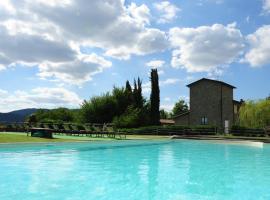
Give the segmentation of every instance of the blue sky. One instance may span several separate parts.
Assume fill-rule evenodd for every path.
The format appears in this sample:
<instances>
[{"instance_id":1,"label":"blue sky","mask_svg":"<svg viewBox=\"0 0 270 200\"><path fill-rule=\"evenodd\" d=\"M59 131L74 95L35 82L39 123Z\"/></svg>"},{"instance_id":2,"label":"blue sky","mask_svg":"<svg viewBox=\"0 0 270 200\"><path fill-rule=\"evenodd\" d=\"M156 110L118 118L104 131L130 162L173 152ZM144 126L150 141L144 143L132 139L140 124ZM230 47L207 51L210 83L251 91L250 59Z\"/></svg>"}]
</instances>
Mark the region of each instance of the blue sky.
<instances>
[{"instance_id":1,"label":"blue sky","mask_svg":"<svg viewBox=\"0 0 270 200\"><path fill-rule=\"evenodd\" d=\"M62 106L73 108L79 107L82 100L110 91L113 86L124 86L126 80L133 82L134 78L141 77L143 81L143 94L149 99L149 72L152 67L157 67L159 72L161 96L161 107L170 110L179 98L188 100L189 93L187 84L203 77L207 77L224 81L237 87L234 93L235 99L257 99L264 98L270 94L270 0L194 0L190 1L178 0L165 1L149 0L92 0L43 0L29 1L1 0L0 5L0 113L18 109L32 107L41 107L52 108Z\"/></svg>"}]
</instances>

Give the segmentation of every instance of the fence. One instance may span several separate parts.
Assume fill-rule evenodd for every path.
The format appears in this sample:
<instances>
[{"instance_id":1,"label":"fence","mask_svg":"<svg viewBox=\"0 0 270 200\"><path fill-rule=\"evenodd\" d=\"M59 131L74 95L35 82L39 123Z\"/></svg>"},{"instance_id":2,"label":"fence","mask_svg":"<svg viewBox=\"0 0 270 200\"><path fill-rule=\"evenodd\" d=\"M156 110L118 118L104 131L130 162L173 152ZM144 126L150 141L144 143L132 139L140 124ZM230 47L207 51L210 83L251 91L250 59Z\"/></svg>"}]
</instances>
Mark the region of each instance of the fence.
<instances>
[{"instance_id":1,"label":"fence","mask_svg":"<svg viewBox=\"0 0 270 200\"><path fill-rule=\"evenodd\" d=\"M126 132L128 134L133 134L152 135L213 135L217 134L217 128L215 127L209 127L205 128L201 127L179 127L169 126L167 127L146 127L135 129L121 129L122 132Z\"/></svg>"}]
</instances>

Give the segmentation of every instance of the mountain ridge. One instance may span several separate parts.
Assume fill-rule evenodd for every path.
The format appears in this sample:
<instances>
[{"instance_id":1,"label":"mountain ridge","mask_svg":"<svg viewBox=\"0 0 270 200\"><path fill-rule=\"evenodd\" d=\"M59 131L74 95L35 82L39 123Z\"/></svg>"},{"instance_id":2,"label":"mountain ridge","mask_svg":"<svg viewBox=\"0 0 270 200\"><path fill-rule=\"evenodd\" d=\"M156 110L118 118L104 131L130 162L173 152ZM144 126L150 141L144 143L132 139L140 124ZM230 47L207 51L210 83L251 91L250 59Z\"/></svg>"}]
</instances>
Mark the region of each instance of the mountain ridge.
<instances>
[{"instance_id":1,"label":"mountain ridge","mask_svg":"<svg viewBox=\"0 0 270 200\"><path fill-rule=\"evenodd\" d=\"M36 108L28 108L24 109L16 110L10 112L4 113L0 113L0 122L4 123L19 122L24 122L27 116L28 116L34 113L39 109Z\"/></svg>"}]
</instances>

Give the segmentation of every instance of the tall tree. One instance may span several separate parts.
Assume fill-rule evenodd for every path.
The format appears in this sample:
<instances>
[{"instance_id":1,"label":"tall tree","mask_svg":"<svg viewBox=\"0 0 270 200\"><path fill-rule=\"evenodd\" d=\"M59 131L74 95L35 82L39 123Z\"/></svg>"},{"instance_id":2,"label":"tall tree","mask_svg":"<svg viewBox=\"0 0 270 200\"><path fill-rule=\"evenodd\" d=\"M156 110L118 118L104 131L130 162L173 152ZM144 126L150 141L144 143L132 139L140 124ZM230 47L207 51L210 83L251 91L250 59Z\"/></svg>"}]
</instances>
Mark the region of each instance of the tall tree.
<instances>
[{"instance_id":1,"label":"tall tree","mask_svg":"<svg viewBox=\"0 0 270 200\"><path fill-rule=\"evenodd\" d=\"M160 112L160 118L163 119L169 119L171 117L171 113L168 112L163 109L161 109Z\"/></svg>"},{"instance_id":2,"label":"tall tree","mask_svg":"<svg viewBox=\"0 0 270 200\"><path fill-rule=\"evenodd\" d=\"M183 100L178 100L180 101L176 102L174 106L172 111L173 113L173 115L178 115L188 111L188 107L187 103Z\"/></svg>"},{"instance_id":3,"label":"tall tree","mask_svg":"<svg viewBox=\"0 0 270 200\"><path fill-rule=\"evenodd\" d=\"M138 86L137 90L137 94L136 103L138 108L142 108L144 103L144 100L142 94L142 82L138 76L137 83L137 88Z\"/></svg>"},{"instance_id":4,"label":"tall tree","mask_svg":"<svg viewBox=\"0 0 270 200\"><path fill-rule=\"evenodd\" d=\"M134 103L133 97L132 88L128 80L126 82L125 92L125 96L126 94L128 106L135 104Z\"/></svg>"},{"instance_id":5,"label":"tall tree","mask_svg":"<svg viewBox=\"0 0 270 200\"><path fill-rule=\"evenodd\" d=\"M151 72L151 78L150 76L151 83L151 87L150 104L150 110L151 120L153 125L159 125L160 123L160 114L159 110L160 104L160 97L159 82L158 73L157 69L152 69Z\"/></svg>"},{"instance_id":6,"label":"tall tree","mask_svg":"<svg viewBox=\"0 0 270 200\"><path fill-rule=\"evenodd\" d=\"M132 89L130 84L128 80L127 79L126 84L125 91L129 93L132 93Z\"/></svg>"},{"instance_id":7,"label":"tall tree","mask_svg":"<svg viewBox=\"0 0 270 200\"><path fill-rule=\"evenodd\" d=\"M142 108L144 103L144 100L142 94L142 80L141 82L140 78L136 79L138 80L134 79L133 99L134 103L133 105L137 108Z\"/></svg>"}]
</instances>

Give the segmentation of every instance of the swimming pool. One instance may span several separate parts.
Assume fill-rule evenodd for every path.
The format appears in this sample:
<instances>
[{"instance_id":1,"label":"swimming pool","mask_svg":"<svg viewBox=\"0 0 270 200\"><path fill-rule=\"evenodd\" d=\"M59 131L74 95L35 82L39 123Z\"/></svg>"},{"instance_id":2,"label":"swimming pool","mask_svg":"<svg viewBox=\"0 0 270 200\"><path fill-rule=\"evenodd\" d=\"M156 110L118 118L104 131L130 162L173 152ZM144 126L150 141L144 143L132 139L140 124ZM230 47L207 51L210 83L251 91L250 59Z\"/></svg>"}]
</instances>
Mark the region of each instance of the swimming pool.
<instances>
[{"instance_id":1,"label":"swimming pool","mask_svg":"<svg viewBox=\"0 0 270 200\"><path fill-rule=\"evenodd\" d=\"M223 143L221 144L209 141L170 140L166 141L129 141L65 144L35 145L0 145L0 200L7 200L52 200L87 200L91 199L104 200L192 200L198 199L203 200L234 199L238 200L270 199L270 147L266 145L259 147Z\"/></svg>"}]
</instances>

